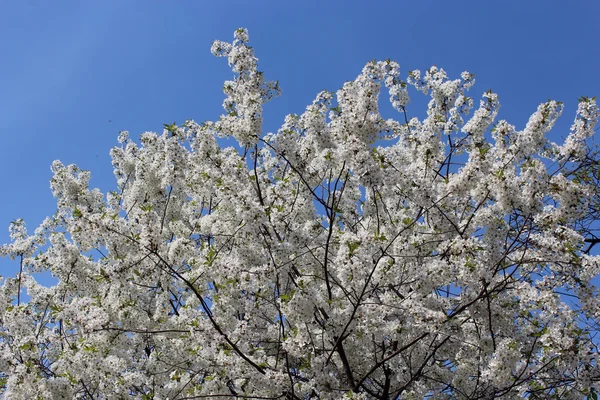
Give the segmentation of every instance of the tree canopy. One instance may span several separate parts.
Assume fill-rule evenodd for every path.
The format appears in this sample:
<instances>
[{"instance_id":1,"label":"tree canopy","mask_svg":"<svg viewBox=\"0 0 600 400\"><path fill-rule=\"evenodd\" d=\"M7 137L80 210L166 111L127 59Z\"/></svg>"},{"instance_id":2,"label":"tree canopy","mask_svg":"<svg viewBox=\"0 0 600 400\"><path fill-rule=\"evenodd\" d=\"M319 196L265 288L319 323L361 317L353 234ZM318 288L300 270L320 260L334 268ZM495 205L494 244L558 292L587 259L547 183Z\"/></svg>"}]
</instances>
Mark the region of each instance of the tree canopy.
<instances>
[{"instance_id":1,"label":"tree canopy","mask_svg":"<svg viewBox=\"0 0 600 400\"><path fill-rule=\"evenodd\" d=\"M278 83L265 80L245 29L238 29L232 43L216 41L211 51L227 59L235 77L223 85L225 114L216 122L166 124L161 134L146 132L137 143L123 131L111 152L117 190L105 194L89 187L90 173L73 165L53 164L52 188L58 210L30 235L21 219L10 225L12 242L0 250L20 264L18 276L5 278L0 290L0 374L6 399L188 399L211 398L294 399L490 399L494 398L565 399L597 398L600 376L596 335L600 313L598 290L591 281L600 273L600 258L592 251L597 242L600 170L597 152L591 144L599 114L594 98L581 97L574 123L562 145L547 139L564 106L555 100L540 104L522 130L497 117L500 105L497 94L487 90L477 104L467 93L476 80L468 71L452 81L441 68L409 72L403 80L396 61L370 61L354 81L347 82L336 92L320 92L302 115L290 114L276 133L263 132L262 106L280 93ZM410 117L409 87L430 96L425 119ZM398 119L384 119L379 112L379 94L385 86ZM35 273L50 271L57 281L51 285L39 284ZM223 148L224 137L236 138L238 146Z\"/></svg>"}]
</instances>

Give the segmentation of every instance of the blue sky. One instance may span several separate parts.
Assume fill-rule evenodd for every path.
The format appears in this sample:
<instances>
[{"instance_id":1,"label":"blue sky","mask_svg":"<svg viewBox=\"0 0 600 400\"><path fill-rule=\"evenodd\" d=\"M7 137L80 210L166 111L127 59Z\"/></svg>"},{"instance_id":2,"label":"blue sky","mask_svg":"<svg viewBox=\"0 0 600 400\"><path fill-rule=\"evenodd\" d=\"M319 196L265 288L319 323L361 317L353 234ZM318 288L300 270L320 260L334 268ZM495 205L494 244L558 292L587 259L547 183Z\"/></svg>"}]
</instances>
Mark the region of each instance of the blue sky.
<instances>
[{"instance_id":1,"label":"blue sky","mask_svg":"<svg viewBox=\"0 0 600 400\"><path fill-rule=\"evenodd\" d=\"M538 104L550 98L565 102L565 113L552 139L559 140L567 134L580 96L600 95L598 18L600 3L591 0L567 1L268 1L65 1L57 2L22 0L0 4L0 138L0 181L3 186L0 207L0 243L7 242L9 221L22 217L31 231L56 209L49 187L51 162L56 159L92 171L92 185L105 191L115 188L109 154L120 130L129 130L135 139L144 131L162 131L162 123L214 120L222 113L222 82L232 76L225 60L212 57L209 47L214 39L231 40L235 28L247 27L266 79L279 80L284 93L265 107L265 131L275 131L288 113L301 113L321 89L336 90L347 80L354 79L368 60L392 58L400 63L404 78L410 69L426 69L434 64L445 69L453 79L465 69L476 74L477 83L471 93L476 98L490 88L499 93L502 106L500 116L522 128ZM18 265L0 259L0 275L11 275ZM422 115L423 109L416 100L408 109L410 115Z\"/></svg>"}]
</instances>

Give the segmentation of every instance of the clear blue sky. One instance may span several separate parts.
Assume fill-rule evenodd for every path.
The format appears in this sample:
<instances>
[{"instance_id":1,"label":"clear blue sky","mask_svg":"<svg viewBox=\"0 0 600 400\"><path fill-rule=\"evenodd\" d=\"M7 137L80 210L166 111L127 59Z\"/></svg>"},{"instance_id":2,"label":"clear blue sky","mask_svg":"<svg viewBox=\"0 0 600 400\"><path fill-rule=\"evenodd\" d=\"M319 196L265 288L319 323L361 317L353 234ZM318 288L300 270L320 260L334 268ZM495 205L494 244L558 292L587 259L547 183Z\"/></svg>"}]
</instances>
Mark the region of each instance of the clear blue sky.
<instances>
[{"instance_id":1,"label":"clear blue sky","mask_svg":"<svg viewBox=\"0 0 600 400\"><path fill-rule=\"evenodd\" d=\"M234 29L246 26L267 79L279 80L284 94L266 107L266 131L276 130L287 113L301 113L320 89L336 90L347 80L355 78L368 60L392 58L400 63L404 78L409 69L426 69L434 64L447 70L452 78L467 70L476 74L477 83L471 93L476 98L489 88L499 93L502 106L500 116L521 128L539 103L551 98L565 102L565 113L553 139L566 135L573 118L578 97L600 95L598 15L600 3L592 0L564 1L277 1L113 1L40 1L25 0L0 3L0 178L2 195L0 205L0 243L7 242L9 221L23 217L31 232L56 206L49 189L50 165L56 158L92 171L92 185L105 191L115 189L109 154L120 130L129 130L135 139L144 131L162 131L162 123L214 120L222 113L222 82L232 76L225 60L212 57L209 47L214 39L231 40ZM14 274L15 264L0 259L0 275ZM409 106L410 115L421 115L423 111Z\"/></svg>"}]
</instances>

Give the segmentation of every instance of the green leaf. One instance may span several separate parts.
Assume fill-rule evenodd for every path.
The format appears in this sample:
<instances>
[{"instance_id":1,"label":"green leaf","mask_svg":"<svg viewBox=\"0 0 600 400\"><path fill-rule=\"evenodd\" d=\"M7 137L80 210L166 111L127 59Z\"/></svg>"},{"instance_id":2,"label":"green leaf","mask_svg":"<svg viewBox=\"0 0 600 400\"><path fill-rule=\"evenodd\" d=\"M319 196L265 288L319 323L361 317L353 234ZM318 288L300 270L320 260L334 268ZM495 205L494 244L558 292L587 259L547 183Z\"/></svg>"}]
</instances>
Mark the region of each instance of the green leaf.
<instances>
[{"instance_id":1,"label":"green leaf","mask_svg":"<svg viewBox=\"0 0 600 400\"><path fill-rule=\"evenodd\" d=\"M361 243L360 241L350 241L352 242L347 242L346 245L347 245L349 250L350 256L354 255L354 253L359 247Z\"/></svg>"},{"instance_id":2,"label":"green leaf","mask_svg":"<svg viewBox=\"0 0 600 400\"><path fill-rule=\"evenodd\" d=\"M291 290L289 293L283 294L280 295L280 299L285 303L289 302L293 297L295 293L295 290Z\"/></svg>"},{"instance_id":3,"label":"green leaf","mask_svg":"<svg viewBox=\"0 0 600 400\"><path fill-rule=\"evenodd\" d=\"M214 261L216 258L217 252L214 246L210 246L207 253L206 258L206 265L211 266Z\"/></svg>"},{"instance_id":4,"label":"green leaf","mask_svg":"<svg viewBox=\"0 0 600 400\"><path fill-rule=\"evenodd\" d=\"M171 123L173 124L163 124L164 128L170 133L172 134L172 135L176 133L177 129L177 126L176 122Z\"/></svg>"},{"instance_id":5,"label":"green leaf","mask_svg":"<svg viewBox=\"0 0 600 400\"><path fill-rule=\"evenodd\" d=\"M20 346L19 345L19 349L26 351L33 350L34 346L32 342L27 342Z\"/></svg>"},{"instance_id":6,"label":"green leaf","mask_svg":"<svg viewBox=\"0 0 600 400\"><path fill-rule=\"evenodd\" d=\"M340 106L339 105L335 107L331 107L329 110L333 112L337 115L340 115L342 111Z\"/></svg>"},{"instance_id":7,"label":"green leaf","mask_svg":"<svg viewBox=\"0 0 600 400\"><path fill-rule=\"evenodd\" d=\"M154 206L150 204L146 204L148 205L141 205L139 206L142 211L147 212L151 211L152 210Z\"/></svg>"},{"instance_id":8,"label":"green leaf","mask_svg":"<svg viewBox=\"0 0 600 400\"><path fill-rule=\"evenodd\" d=\"M96 353L98 352L97 348L93 345L84 345L83 348L84 351L87 352Z\"/></svg>"}]
</instances>

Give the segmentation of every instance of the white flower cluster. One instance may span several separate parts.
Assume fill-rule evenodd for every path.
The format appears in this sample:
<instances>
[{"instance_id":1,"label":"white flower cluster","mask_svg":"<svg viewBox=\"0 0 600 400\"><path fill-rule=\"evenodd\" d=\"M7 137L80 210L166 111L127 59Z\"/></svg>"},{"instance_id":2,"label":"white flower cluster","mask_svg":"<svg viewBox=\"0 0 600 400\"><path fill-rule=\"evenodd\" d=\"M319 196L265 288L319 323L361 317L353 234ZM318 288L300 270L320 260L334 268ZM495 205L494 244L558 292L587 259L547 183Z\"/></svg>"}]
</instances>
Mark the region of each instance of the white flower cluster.
<instances>
[{"instance_id":1,"label":"white flower cluster","mask_svg":"<svg viewBox=\"0 0 600 400\"><path fill-rule=\"evenodd\" d=\"M369 62L355 80L346 83L336 92L322 91L301 115L289 114L276 134L262 132L262 105L280 92L277 84L263 80L246 29L238 29L232 43L214 42L212 53L227 58L235 77L224 84L226 113L216 122L165 125L162 133L145 132L137 142L124 130L111 153L117 189L106 194L89 187L90 172L55 161L51 188L57 200L57 213L29 236L21 219L10 225L12 243L0 247L0 254L18 260L20 273L4 280L0 289L0 390L7 399L190 399L194 398L401 399L582 398L599 390L598 350L593 335L600 319L598 289L591 283L600 271L600 257L592 255L598 200L597 154L587 146L599 117L595 99L582 98L571 133L562 146L549 143L546 136L563 110L559 102L542 103L522 131L497 117L500 104L497 94L487 91L471 116L474 101L467 95L475 76L467 72L452 81L441 68L410 72L403 81L397 62ZM430 96L426 119L410 118L408 88L412 87ZM384 120L379 113L379 93L386 86L391 104L399 113L399 119ZM36 272L51 272L57 283L45 288L35 280ZM232 135L240 146L221 148L219 138Z\"/></svg>"}]
</instances>

